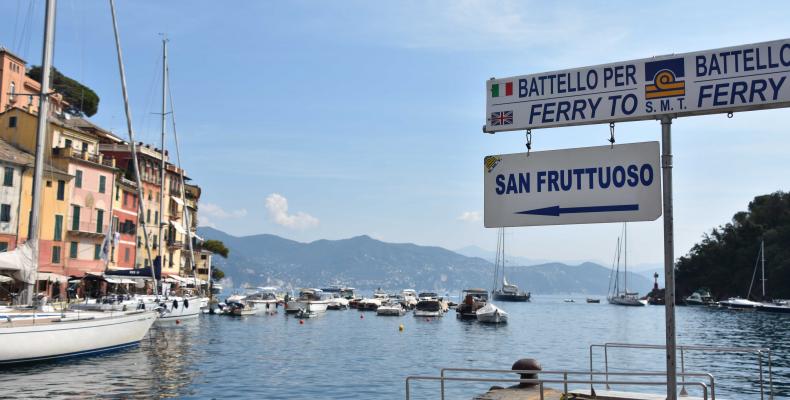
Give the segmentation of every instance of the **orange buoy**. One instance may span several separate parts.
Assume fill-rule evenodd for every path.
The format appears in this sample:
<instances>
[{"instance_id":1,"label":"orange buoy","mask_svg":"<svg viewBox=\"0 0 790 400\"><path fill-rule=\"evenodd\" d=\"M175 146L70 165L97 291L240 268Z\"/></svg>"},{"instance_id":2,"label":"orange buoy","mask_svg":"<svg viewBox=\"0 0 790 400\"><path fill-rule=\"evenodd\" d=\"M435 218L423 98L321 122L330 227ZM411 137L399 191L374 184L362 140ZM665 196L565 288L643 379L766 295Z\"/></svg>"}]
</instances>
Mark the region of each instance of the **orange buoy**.
<instances>
[{"instance_id":1,"label":"orange buoy","mask_svg":"<svg viewBox=\"0 0 790 400\"><path fill-rule=\"evenodd\" d=\"M176 320L176 324L180 324L180 320Z\"/></svg>"},{"instance_id":2,"label":"orange buoy","mask_svg":"<svg viewBox=\"0 0 790 400\"><path fill-rule=\"evenodd\" d=\"M300 319L299 323L302 324L304 324L304 320L302 320Z\"/></svg>"}]
</instances>

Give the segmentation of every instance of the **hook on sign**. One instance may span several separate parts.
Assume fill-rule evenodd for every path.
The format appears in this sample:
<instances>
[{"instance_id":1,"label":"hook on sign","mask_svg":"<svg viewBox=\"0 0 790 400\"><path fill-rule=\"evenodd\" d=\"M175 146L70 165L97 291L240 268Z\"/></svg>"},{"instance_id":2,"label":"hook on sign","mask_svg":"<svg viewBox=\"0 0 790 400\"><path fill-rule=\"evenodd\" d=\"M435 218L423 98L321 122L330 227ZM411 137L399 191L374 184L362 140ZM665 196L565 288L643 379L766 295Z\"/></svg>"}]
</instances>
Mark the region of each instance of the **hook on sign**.
<instances>
[{"instance_id":1,"label":"hook on sign","mask_svg":"<svg viewBox=\"0 0 790 400\"><path fill-rule=\"evenodd\" d=\"M615 143L615 138L614 134L615 128L615 124L614 122L610 122L609 126L610 130L610 138L607 140L610 142L611 148L612 150Z\"/></svg>"},{"instance_id":2,"label":"hook on sign","mask_svg":"<svg viewBox=\"0 0 790 400\"><path fill-rule=\"evenodd\" d=\"M727 114L727 118L733 118L733 112L728 112Z\"/></svg>"},{"instance_id":3,"label":"hook on sign","mask_svg":"<svg viewBox=\"0 0 790 400\"><path fill-rule=\"evenodd\" d=\"M526 132L526 142L527 152L527 156L529 156L532 146L532 134L531 129L527 129Z\"/></svg>"}]
</instances>

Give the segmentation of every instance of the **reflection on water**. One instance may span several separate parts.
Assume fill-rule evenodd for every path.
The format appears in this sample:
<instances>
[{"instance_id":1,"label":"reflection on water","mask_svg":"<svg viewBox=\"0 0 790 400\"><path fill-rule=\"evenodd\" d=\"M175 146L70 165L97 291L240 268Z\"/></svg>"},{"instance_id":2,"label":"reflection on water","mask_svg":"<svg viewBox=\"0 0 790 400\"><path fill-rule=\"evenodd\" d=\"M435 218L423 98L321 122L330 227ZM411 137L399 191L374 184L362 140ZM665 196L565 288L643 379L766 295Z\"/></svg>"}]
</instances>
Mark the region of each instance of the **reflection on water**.
<instances>
[{"instance_id":1,"label":"reflection on water","mask_svg":"<svg viewBox=\"0 0 790 400\"><path fill-rule=\"evenodd\" d=\"M452 311L445 318L383 317L355 311L330 311L323 317L305 320L302 326L297 319L280 315L237 318L206 316L180 323L156 324L138 348L96 356L0 370L3 398L174 397L212 398L404 398L404 379L408 375L437 375L441 367L472 367L506 369L518 358L530 357L538 359L545 369L587 370L590 343L621 342L660 344L664 341L664 311L662 307L628 308L604 304L564 303L561 297L537 296L532 303L501 303L510 314L509 325L495 326L456 320ZM790 395L790 338L786 334L790 316L701 308L679 307L677 312L679 344L770 347L773 351L774 388L778 397ZM717 395L727 398L759 398L757 356L748 354L686 352L683 359L687 370L710 372L716 376ZM636 369L661 371L664 367L664 351L614 349L609 351L610 371ZM486 389L490 385L448 383L449 398L467 398ZM437 383L419 383L414 386L414 398L437 398ZM596 368L603 369L602 352L594 357ZM406 325L403 333L398 330L399 324Z\"/></svg>"}]
</instances>

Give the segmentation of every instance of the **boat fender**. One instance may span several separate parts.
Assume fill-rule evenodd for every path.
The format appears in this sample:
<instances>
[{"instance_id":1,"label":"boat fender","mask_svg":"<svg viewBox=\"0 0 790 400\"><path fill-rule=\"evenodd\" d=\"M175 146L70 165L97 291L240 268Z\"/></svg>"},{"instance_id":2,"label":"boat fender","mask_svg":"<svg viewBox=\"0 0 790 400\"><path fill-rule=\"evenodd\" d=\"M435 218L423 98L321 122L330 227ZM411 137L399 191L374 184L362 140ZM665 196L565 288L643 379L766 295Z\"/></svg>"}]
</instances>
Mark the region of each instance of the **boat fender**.
<instances>
[{"instance_id":1,"label":"boat fender","mask_svg":"<svg viewBox=\"0 0 790 400\"><path fill-rule=\"evenodd\" d=\"M188 299L184 299L183 302L183 306L184 308L188 308L189 306Z\"/></svg>"},{"instance_id":2,"label":"boat fender","mask_svg":"<svg viewBox=\"0 0 790 400\"><path fill-rule=\"evenodd\" d=\"M173 302L173 308L174 310L178 308L178 301L174 299Z\"/></svg>"}]
</instances>

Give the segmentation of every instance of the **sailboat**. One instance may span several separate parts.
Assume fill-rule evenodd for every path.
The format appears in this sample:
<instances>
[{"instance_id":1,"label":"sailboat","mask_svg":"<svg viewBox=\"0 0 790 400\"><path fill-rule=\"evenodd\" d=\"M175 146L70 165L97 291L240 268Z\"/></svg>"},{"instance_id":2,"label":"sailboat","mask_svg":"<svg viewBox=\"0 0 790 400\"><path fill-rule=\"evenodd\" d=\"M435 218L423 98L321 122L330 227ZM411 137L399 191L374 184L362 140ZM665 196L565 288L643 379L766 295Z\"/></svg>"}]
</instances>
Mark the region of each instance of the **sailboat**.
<instances>
[{"instance_id":1,"label":"sailboat","mask_svg":"<svg viewBox=\"0 0 790 400\"><path fill-rule=\"evenodd\" d=\"M622 240L618 238L612 270L612 276L610 276L610 291L607 299L610 304L626 306L645 306L648 302L639 298L637 292L629 292L627 285L628 281L627 264L627 224L624 222L622 230ZM623 289L621 292L619 283L620 271L620 260L622 254L623 256L623 271L624 280Z\"/></svg>"},{"instance_id":2,"label":"sailboat","mask_svg":"<svg viewBox=\"0 0 790 400\"><path fill-rule=\"evenodd\" d=\"M532 296L529 292L520 291L517 285L508 282L505 275L505 258L504 254L505 240L505 235L504 228L500 228L498 234L497 251L495 262L494 286L492 293L494 300L502 301L523 302L529 301ZM498 287L500 282L499 279L500 273L502 278L501 282L502 286Z\"/></svg>"},{"instance_id":3,"label":"sailboat","mask_svg":"<svg viewBox=\"0 0 790 400\"><path fill-rule=\"evenodd\" d=\"M137 345L148 331L158 315L155 311L140 310L107 312L78 312L40 313L32 307L34 286L38 272L38 244L42 187L42 176L48 121L51 62L54 44L54 25L56 6L56 0L48 0L46 6L40 102L37 131L37 142L34 167L30 225L27 242L13 251L0 255L0 269L11 270L15 278L28 284L24 292L26 308L16 309L1 315L0 330L0 365L23 363L99 353Z\"/></svg>"},{"instance_id":4,"label":"sailboat","mask_svg":"<svg viewBox=\"0 0 790 400\"><path fill-rule=\"evenodd\" d=\"M761 302L750 300L751 294L757 271L759 265L761 271L762 293L761 299L766 299L765 280L765 264L764 241L761 241L758 256L756 261L752 279L750 285L746 298L735 297L731 297L724 301L719 302L720 306L732 309L755 309L759 311L790 313L790 305L785 301Z\"/></svg>"}]
</instances>

